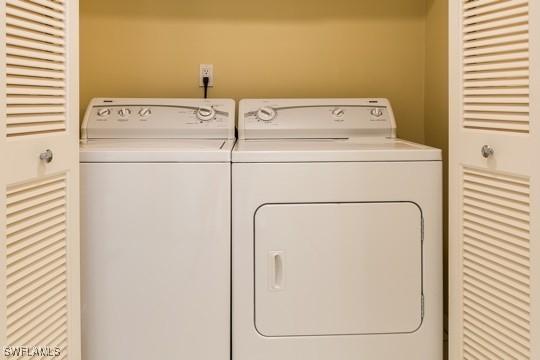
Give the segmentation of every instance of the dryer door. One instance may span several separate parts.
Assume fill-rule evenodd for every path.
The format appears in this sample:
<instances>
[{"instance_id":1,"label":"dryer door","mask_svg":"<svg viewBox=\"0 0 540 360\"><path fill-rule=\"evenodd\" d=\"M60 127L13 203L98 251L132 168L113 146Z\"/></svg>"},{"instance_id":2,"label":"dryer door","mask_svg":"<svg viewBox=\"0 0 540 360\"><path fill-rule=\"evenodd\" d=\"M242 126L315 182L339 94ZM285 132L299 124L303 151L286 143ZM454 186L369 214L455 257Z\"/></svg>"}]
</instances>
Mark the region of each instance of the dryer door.
<instances>
[{"instance_id":1,"label":"dryer door","mask_svg":"<svg viewBox=\"0 0 540 360\"><path fill-rule=\"evenodd\" d=\"M293 336L351 335L406 333L417 331L422 322L422 212L416 204L409 202L381 203L271 204L260 207L255 215L255 326L261 335L270 337Z\"/></svg>"}]
</instances>

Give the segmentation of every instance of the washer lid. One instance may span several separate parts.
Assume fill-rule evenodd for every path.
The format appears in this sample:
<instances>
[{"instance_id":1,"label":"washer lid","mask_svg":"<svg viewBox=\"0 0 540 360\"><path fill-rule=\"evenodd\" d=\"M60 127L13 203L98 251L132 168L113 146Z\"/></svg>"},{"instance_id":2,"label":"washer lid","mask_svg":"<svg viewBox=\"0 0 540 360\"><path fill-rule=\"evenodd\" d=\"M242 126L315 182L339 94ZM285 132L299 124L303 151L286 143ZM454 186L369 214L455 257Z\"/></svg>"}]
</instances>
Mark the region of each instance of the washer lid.
<instances>
[{"instance_id":1,"label":"washer lid","mask_svg":"<svg viewBox=\"0 0 540 360\"><path fill-rule=\"evenodd\" d=\"M103 139L99 140L90 140L80 145L80 161L85 163L136 162L230 162L231 155L231 150L234 144L234 140L208 139L162 139L158 140L138 139Z\"/></svg>"},{"instance_id":2,"label":"washer lid","mask_svg":"<svg viewBox=\"0 0 540 360\"><path fill-rule=\"evenodd\" d=\"M292 140L288 139L264 140L240 140L236 145L232 154L232 161L237 163L246 162L341 162L364 161L441 161L442 157L441 150L398 139L386 139L365 138L361 139L302 139Z\"/></svg>"}]
</instances>

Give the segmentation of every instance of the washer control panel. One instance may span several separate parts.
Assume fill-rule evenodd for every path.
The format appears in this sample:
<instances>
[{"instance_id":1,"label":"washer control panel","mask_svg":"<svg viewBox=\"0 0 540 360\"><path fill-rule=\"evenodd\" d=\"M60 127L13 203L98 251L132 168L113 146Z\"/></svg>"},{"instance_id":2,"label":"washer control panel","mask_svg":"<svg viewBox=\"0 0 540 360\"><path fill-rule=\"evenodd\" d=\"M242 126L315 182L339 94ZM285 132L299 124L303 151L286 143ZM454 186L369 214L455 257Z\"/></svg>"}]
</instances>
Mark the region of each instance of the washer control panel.
<instances>
[{"instance_id":1,"label":"washer control panel","mask_svg":"<svg viewBox=\"0 0 540 360\"><path fill-rule=\"evenodd\" d=\"M118 139L193 138L208 138L233 139L235 124L235 102L229 99L100 99L93 99L87 109L82 126L81 136L82 140L95 139Z\"/></svg>"},{"instance_id":2,"label":"washer control panel","mask_svg":"<svg viewBox=\"0 0 540 360\"><path fill-rule=\"evenodd\" d=\"M239 111L239 135L240 139L289 138L341 138L362 137L366 136L392 138L396 136L396 128L394 115L390 103L387 99L245 99L240 102Z\"/></svg>"}]
</instances>

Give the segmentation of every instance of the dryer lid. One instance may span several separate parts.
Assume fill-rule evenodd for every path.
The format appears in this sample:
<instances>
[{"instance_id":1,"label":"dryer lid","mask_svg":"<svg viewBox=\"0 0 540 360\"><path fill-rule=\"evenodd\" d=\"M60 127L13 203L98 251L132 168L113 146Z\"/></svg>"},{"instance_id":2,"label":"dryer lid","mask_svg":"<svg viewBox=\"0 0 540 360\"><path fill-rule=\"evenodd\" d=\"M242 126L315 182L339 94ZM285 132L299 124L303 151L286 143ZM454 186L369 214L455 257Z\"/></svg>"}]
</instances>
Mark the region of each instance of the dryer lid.
<instances>
[{"instance_id":1,"label":"dryer lid","mask_svg":"<svg viewBox=\"0 0 540 360\"><path fill-rule=\"evenodd\" d=\"M341 162L384 161L440 161L442 157L441 150L398 139L390 139L364 138L362 139L276 139L254 140L241 140L237 142L232 155L232 162Z\"/></svg>"}]
</instances>

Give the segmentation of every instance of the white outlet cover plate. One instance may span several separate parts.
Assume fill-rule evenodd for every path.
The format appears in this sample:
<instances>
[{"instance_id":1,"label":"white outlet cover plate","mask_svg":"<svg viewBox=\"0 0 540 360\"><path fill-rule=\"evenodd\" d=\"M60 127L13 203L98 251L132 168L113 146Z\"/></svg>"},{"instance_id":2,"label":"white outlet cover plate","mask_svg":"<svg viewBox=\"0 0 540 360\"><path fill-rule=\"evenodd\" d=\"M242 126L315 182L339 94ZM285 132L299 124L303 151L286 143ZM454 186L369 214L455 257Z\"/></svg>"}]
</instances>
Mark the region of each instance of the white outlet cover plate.
<instances>
[{"instance_id":1,"label":"white outlet cover plate","mask_svg":"<svg viewBox=\"0 0 540 360\"><path fill-rule=\"evenodd\" d=\"M213 64L200 64L200 72L199 76L200 82L200 87L204 87L203 78L205 75L205 73L208 73L209 78L209 82L208 86L213 88L214 84L214 69Z\"/></svg>"}]
</instances>

